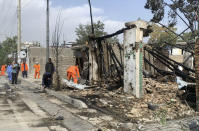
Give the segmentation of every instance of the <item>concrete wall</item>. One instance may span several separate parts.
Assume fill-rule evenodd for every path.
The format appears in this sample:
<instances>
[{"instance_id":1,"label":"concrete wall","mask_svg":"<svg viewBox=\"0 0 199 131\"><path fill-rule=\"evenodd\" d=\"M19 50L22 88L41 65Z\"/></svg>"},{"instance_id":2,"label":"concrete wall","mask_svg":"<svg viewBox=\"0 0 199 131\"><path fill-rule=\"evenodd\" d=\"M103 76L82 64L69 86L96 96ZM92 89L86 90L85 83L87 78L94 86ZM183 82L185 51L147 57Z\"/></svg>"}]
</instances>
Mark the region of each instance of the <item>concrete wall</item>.
<instances>
[{"instance_id":1,"label":"concrete wall","mask_svg":"<svg viewBox=\"0 0 199 131\"><path fill-rule=\"evenodd\" d=\"M184 56L182 55L169 55L169 59L170 58L175 61L181 63L183 63L184 59Z\"/></svg>"},{"instance_id":2,"label":"concrete wall","mask_svg":"<svg viewBox=\"0 0 199 131\"><path fill-rule=\"evenodd\" d=\"M183 54L184 60L183 61L185 66L190 67L188 68L194 69L194 60L193 56L189 56L192 54L188 52L184 52L184 56Z\"/></svg>"},{"instance_id":3,"label":"concrete wall","mask_svg":"<svg viewBox=\"0 0 199 131\"><path fill-rule=\"evenodd\" d=\"M173 48L172 50L172 54L170 55L182 55L183 53L182 49L177 48Z\"/></svg>"},{"instance_id":4,"label":"concrete wall","mask_svg":"<svg viewBox=\"0 0 199 131\"><path fill-rule=\"evenodd\" d=\"M34 74L34 70L33 65L37 62L39 62L41 66L41 75L45 72L46 56L45 58L46 54L46 48L38 47L31 47L28 49L29 69L29 74L32 75ZM73 50L70 48L62 48L64 49L60 49L60 53L61 52L59 56L59 69L61 78L66 78L66 69L70 66L75 64L75 60L73 56L74 56L73 54ZM51 47L50 52L50 56L52 59L55 67L55 56Z\"/></svg>"}]
</instances>

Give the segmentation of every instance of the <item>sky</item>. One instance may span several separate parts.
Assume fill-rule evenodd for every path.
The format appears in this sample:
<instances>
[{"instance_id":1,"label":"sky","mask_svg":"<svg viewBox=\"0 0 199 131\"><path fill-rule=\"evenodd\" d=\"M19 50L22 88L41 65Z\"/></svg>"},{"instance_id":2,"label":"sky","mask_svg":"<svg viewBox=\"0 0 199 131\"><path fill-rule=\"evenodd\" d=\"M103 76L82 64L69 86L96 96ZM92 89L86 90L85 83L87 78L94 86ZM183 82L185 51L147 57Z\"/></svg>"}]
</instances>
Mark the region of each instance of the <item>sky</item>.
<instances>
[{"instance_id":1,"label":"sky","mask_svg":"<svg viewBox=\"0 0 199 131\"><path fill-rule=\"evenodd\" d=\"M91 0L94 19L94 21L98 21L98 20L102 21L105 25L105 32L112 33L124 27L125 22L135 21L139 18L146 21L150 21L152 15L150 11L145 9L144 7L146 0ZM76 37L75 32L75 28L80 24L90 24L90 18L89 11L88 0L50 0L50 37L52 37L52 33L55 27L57 18L60 13L61 21L63 24L62 32L61 41L71 42L75 41ZM22 42L32 42L37 41L44 45L45 45L46 35L46 11L45 13L46 7L46 0L22 0ZM4 40L7 37L11 37L17 34L17 0L0 0L0 41ZM122 41L122 36L120 36L120 40Z\"/></svg>"}]
</instances>

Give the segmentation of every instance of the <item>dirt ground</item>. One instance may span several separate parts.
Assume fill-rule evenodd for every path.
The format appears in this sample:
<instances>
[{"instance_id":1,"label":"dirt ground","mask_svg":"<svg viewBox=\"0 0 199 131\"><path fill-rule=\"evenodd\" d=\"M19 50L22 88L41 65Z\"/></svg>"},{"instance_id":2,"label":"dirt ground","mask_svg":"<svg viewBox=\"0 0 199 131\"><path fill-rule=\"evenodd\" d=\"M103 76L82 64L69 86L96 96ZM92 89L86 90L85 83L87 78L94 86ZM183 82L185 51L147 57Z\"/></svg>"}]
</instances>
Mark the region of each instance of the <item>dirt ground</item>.
<instances>
[{"instance_id":1,"label":"dirt ground","mask_svg":"<svg viewBox=\"0 0 199 131\"><path fill-rule=\"evenodd\" d=\"M131 95L124 94L122 88L110 91L110 87L105 86L100 88L98 87L90 89L85 90L65 89L64 92L71 97L79 99L83 101L91 108L93 108L105 114L110 115L117 120L121 122L144 123L149 123L158 122L163 123L169 120L179 119L182 118L194 116L197 114L194 109L190 107L188 102L182 97L183 91L179 91L176 83L172 82L162 83L156 81L150 78L144 78L144 96L142 99L138 99Z\"/></svg>"}]
</instances>

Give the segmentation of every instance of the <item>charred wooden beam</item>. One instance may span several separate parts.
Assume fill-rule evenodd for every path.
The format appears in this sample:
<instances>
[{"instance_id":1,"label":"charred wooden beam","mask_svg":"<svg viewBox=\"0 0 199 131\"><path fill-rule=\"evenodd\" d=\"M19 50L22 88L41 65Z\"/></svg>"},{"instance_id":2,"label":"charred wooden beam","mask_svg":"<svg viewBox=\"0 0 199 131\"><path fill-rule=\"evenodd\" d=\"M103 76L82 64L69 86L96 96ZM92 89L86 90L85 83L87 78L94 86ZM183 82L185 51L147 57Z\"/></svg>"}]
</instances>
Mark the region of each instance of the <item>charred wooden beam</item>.
<instances>
[{"instance_id":1,"label":"charred wooden beam","mask_svg":"<svg viewBox=\"0 0 199 131\"><path fill-rule=\"evenodd\" d=\"M180 63L174 60L173 60L162 53L156 49L154 49L158 54L171 61L178 65L182 66L185 70L190 71L194 73L195 73L195 70L192 69L187 67Z\"/></svg>"},{"instance_id":2,"label":"charred wooden beam","mask_svg":"<svg viewBox=\"0 0 199 131\"><path fill-rule=\"evenodd\" d=\"M149 59L148 61L145 57L144 60L144 61L152 67L160 74L164 76L167 75L173 75L173 73L171 72L166 71L158 69L157 67L150 62L149 63Z\"/></svg>"},{"instance_id":3,"label":"charred wooden beam","mask_svg":"<svg viewBox=\"0 0 199 131\"><path fill-rule=\"evenodd\" d=\"M127 28L122 28L122 29L117 31L114 33L103 36L94 38L96 40L102 40L113 37L114 36L121 34L126 30L128 30L132 28L133 27L125 27Z\"/></svg>"},{"instance_id":4,"label":"charred wooden beam","mask_svg":"<svg viewBox=\"0 0 199 131\"><path fill-rule=\"evenodd\" d=\"M172 63L167 60L169 59L166 59L160 55L146 48L145 48L148 52L155 55L161 59L162 59L166 62L171 66L173 67L173 70L171 71L175 72L175 74L183 78L184 79L188 79L194 82L195 82L195 78L194 78L190 76L178 69L178 67L173 64Z\"/></svg>"}]
</instances>

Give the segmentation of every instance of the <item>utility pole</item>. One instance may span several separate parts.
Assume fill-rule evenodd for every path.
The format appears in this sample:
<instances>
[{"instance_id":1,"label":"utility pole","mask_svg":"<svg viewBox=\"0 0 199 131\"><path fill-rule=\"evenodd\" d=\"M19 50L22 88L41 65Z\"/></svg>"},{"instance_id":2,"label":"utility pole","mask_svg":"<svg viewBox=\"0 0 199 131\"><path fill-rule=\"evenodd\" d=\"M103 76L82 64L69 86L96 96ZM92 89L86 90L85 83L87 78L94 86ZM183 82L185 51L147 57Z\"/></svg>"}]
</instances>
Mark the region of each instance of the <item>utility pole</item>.
<instances>
[{"instance_id":1,"label":"utility pole","mask_svg":"<svg viewBox=\"0 0 199 131\"><path fill-rule=\"evenodd\" d=\"M17 50L17 54L18 58L17 56L18 62L20 62L20 58L21 44L21 0L18 0L18 12L17 10L18 13L17 14L18 28L17 27L18 33L18 43Z\"/></svg>"},{"instance_id":2,"label":"utility pole","mask_svg":"<svg viewBox=\"0 0 199 131\"><path fill-rule=\"evenodd\" d=\"M48 62L49 54L49 0L47 0L47 4L46 13L46 62Z\"/></svg>"},{"instance_id":3,"label":"utility pole","mask_svg":"<svg viewBox=\"0 0 199 131\"><path fill-rule=\"evenodd\" d=\"M89 5L90 9L90 14L91 22L92 34L93 36L94 34L94 28L93 23L92 10L91 4L90 0L88 0Z\"/></svg>"}]
</instances>

